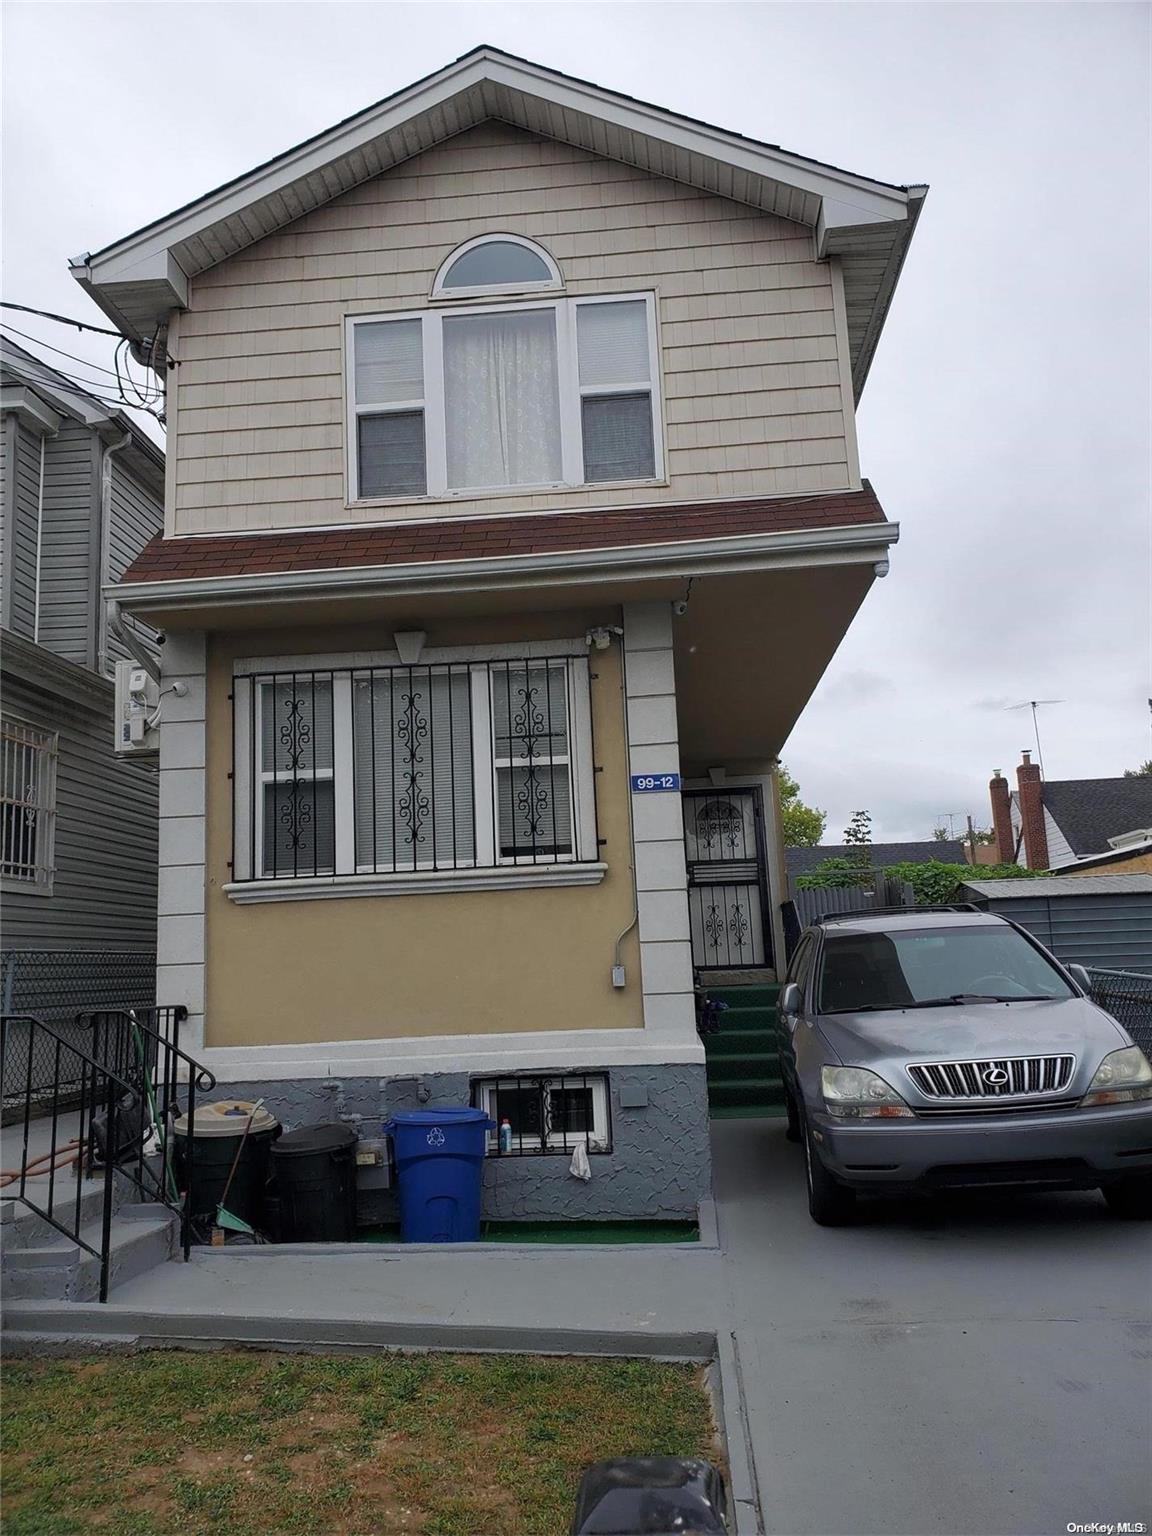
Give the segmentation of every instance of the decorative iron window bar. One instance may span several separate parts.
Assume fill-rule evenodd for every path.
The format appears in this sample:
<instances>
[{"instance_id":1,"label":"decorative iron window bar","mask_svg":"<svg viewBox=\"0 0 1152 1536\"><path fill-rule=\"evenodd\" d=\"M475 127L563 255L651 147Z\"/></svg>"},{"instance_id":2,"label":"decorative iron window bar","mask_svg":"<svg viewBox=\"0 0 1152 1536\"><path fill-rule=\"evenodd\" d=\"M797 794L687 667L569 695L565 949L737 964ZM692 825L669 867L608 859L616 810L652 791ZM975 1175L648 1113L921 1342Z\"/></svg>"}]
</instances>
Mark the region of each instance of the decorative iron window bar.
<instances>
[{"instance_id":1,"label":"decorative iron window bar","mask_svg":"<svg viewBox=\"0 0 1152 1536\"><path fill-rule=\"evenodd\" d=\"M233 694L236 797L233 848L234 881L429 871L594 861L598 858L586 656L566 656L260 672L236 678Z\"/></svg>"},{"instance_id":2,"label":"decorative iron window bar","mask_svg":"<svg viewBox=\"0 0 1152 1536\"><path fill-rule=\"evenodd\" d=\"M473 1080L471 1094L473 1106L484 1110L496 1126L487 1136L487 1150L490 1156L514 1156L569 1155L581 1144L589 1154L608 1154L612 1148L610 1098L606 1073L570 1073L550 1076L521 1075Z\"/></svg>"}]
</instances>

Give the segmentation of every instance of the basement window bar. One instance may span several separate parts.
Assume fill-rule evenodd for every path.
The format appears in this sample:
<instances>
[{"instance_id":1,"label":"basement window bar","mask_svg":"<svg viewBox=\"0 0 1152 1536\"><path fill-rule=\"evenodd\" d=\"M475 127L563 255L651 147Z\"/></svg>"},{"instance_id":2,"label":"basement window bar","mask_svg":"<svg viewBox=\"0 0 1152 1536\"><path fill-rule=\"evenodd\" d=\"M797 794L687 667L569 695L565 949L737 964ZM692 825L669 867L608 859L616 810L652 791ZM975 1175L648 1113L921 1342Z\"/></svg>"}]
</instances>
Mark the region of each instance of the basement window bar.
<instances>
[{"instance_id":1,"label":"basement window bar","mask_svg":"<svg viewBox=\"0 0 1152 1536\"><path fill-rule=\"evenodd\" d=\"M611 1126L607 1075L582 1073L557 1076L516 1075L511 1077L473 1080L472 1104L484 1110L497 1127L488 1133L487 1150L491 1156L526 1156L570 1153L581 1145L591 1154L611 1152Z\"/></svg>"},{"instance_id":2,"label":"basement window bar","mask_svg":"<svg viewBox=\"0 0 1152 1536\"><path fill-rule=\"evenodd\" d=\"M8 718L0 720L0 876L8 889L50 894L54 869L55 800L58 734L44 731L19 720Z\"/></svg>"},{"instance_id":3,"label":"basement window bar","mask_svg":"<svg viewBox=\"0 0 1152 1536\"><path fill-rule=\"evenodd\" d=\"M255 673L234 679L235 795L233 879L237 881L382 874L596 861L598 857L593 781L588 666L586 655Z\"/></svg>"}]
</instances>

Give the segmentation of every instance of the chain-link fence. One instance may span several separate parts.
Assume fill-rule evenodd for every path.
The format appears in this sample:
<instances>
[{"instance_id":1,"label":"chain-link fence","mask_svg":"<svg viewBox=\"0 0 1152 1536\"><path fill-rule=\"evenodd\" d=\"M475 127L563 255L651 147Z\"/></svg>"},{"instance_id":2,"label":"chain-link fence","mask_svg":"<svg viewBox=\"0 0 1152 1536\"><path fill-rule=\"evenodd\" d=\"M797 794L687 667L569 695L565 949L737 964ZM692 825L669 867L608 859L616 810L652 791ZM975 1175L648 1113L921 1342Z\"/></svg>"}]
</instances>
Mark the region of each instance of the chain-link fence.
<instances>
[{"instance_id":1,"label":"chain-link fence","mask_svg":"<svg viewBox=\"0 0 1152 1536\"><path fill-rule=\"evenodd\" d=\"M1152 975L1129 972L1112 971L1090 968L1089 975L1092 985L1091 995L1094 1001L1111 1013L1132 1038L1147 1054L1152 1055Z\"/></svg>"},{"instance_id":2,"label":"chain-link fence","mask_svg":"<svg viewBox=\"0 0 1152 1536\"><path fill-rule=\"evenodd\" d=\"M156 958L154 952L28 951L0 952L0 1014L12 1020L7 1031L2 1090L5 1117L18 1101L22 1106L26 1098L48 1105L54 1092L61 1107L79 1088L79 1057L67 1049L57 1054L44 1031L31 1031L22 1021L30 1015L48 1024L67 1041L86 1053L91 1050L91 1026L76 1020L81 1012L103 1009L153 1007L156 996Z\"/></svg>"}]
</instances>

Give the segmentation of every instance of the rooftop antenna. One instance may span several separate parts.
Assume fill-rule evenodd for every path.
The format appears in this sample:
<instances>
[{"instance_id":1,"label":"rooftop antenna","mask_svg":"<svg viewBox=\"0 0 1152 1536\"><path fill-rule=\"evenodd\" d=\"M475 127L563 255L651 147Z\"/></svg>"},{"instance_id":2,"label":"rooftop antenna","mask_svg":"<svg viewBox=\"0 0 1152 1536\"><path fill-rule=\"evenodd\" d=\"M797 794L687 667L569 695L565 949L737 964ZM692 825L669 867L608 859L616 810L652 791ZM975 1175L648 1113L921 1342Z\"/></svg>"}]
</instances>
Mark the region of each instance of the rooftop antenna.
<instances>
[{"instance_id":1,"label":"rooftop antenna","mask_svg":"<svg viewBox=\"0 0 1152 1536\"><path fill-rule=\"evenodd\" d=\"M1045 775L1037 712L1040 707L1064 703L1063 699L1041 699L1024 701L1018 704L1005 707L1009 710L1018 710L1030 708L1032 716L1037 755L1042 777Z\"/></svg>"},{"instance_id":2,"label":"rooftop antenna","mask_svg":"<svg viewBox=\"0 0 1152 1536\"><path fill-rule=\"evenodd\" d=\"M948 824L948 832L950 840L955 840L955 835L954 822L957 817L967 814L959 810L956 812L943 812L937 813L937 825L942 826L945 819Z\"/></svg>"}]
</instances>

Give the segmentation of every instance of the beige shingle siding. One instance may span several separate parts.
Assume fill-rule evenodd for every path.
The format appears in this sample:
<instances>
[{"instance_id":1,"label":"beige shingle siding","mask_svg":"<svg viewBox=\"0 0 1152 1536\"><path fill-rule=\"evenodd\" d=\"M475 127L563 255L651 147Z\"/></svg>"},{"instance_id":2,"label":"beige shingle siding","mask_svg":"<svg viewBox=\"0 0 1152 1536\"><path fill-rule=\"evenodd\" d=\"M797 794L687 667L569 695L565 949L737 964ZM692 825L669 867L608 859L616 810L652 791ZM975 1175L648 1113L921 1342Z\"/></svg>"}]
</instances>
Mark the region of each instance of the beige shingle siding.
<instances>
[{"instance_id":1,"label":"beige shingle siding","mask_svg":"<svg viewBox=\"0 0 1152 1536\"><path fill-rule=\"evenodd\" d=\"M490 122L344 195L194 280L189 308L179 319L173 533L300 526L452 513L540 510L566 504L591 507L652 502L651 486L353 507L345 506L341 323L344 315L422 308L439 264L461 241L505 230L542 241L559 263L570 294L658 290L669 488L656 494L683 501L843 489L852 485L846 439L832 286L828 267L814 260L811 233L803 227L558 143Z\"/></svg>"}]
</instances>

